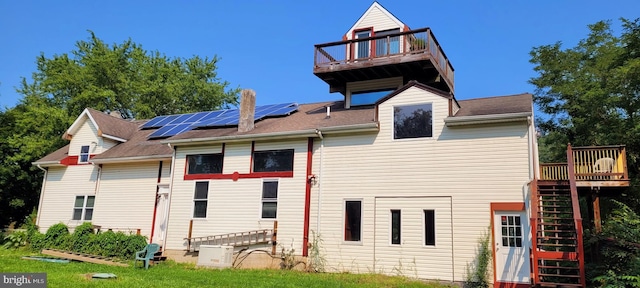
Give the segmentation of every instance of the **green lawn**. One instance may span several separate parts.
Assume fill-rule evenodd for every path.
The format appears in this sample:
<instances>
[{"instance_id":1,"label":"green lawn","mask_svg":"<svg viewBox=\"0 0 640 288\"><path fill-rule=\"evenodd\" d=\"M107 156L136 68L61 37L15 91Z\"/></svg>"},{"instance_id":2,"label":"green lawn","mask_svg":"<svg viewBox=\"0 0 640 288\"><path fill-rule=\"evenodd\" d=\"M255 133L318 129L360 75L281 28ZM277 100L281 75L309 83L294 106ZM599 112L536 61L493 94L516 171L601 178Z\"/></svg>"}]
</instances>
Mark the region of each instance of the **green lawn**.
<instances>
[{"instance_id":1,"label":"green lawn","mask_svg":"<svg viewBox=\"0 0 640 288\"><path fill-rule=\"evenodd\" d=\"M422 282L400 277L391 277L374 274L307 273L291 271L271 270L233 270L229 269L221 270L196 268L192 265L175 263L171 261L160 263L146 270L139 268L110 266L79 262L72 262L67 264L53 263L20 259L33 253L21 250L7 250L0 247L0 272L10 273L27 272L47 272L48 287L132 287L136 288L151 287L423 287L440 288L449 286L432 283L428 284ZM117 275L118 279L100 280L88 280L84 275L92 273L112 273Z\"/></svg>"}]
</instances>

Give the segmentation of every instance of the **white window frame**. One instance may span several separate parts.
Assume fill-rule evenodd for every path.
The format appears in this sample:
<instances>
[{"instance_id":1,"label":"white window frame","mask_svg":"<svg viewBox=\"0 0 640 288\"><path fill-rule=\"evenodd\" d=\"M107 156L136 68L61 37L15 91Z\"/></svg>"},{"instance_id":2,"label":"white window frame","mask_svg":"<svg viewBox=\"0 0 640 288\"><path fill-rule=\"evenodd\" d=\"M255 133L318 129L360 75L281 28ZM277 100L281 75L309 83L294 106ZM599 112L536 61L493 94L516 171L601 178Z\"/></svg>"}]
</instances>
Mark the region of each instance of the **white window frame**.
<instances>
[{"instance_id":1,"label":"white window frame","mask_svg":"<svg viewBox=\"0 0 640 288\"><path fill-rule=\"evenodd\" d=\"M391 133L391 139L394 141L412 141L427 140L431 140L435 139L435 121L436 117L434 109L434 102L421 102L419 103L406 103L396 104L392 105L391 112L391 128L392 126ZM431 137L423 137L403 138L395 139L395 107L414 106L418 105L431 105L431 115L432 119L431 132Z\"/></svg>"},{"instance_id":2,"label":"white window frame","mask_svg":"<svg viewBox=\"0 0 640 288\"><path fill-rule=\"evenodd\" d=\"M438 242L437 239L437 231L438 233L437 226L437 209L431 208L423 208L422 211L422 243L421 243L423 247L429 248L433 248L437 247ZM425 211L433 211L434 225L433 224L434 234L434 244L432 245L427 245L426 243L427 239L426 235L427 231L426 222L426 215Z\"/></svg>"},{"instance_id":3,"label":"white window frame","mask_svg":"<svg viewBox=\"0 0 640 288\"><path fill-rule=\"evenodd\" d=\"M193 194L193 198L191 218L194 219L207 219L208 215L208 210L209 206L208 204L211 185L211 181L195 181L194 183ZM207 197L205 198L195 198L196 196L196 191L198 183L207 183ZM205 213L204 217L195 217L195 210L196 202L205 202L206 206L205 209Z\"/></svg>"},{"instance_id":4,"label":"white window frame","mask_svg":"<svg viewBox=\"0 0 640 288\"><path fill-rule=\"evenodd\" d=\"M73 202L72 216L71 219L73 221L91 221L93 217L93 213L95 210L95 195L74 195ZM83 197L83 202L81 207L76 207L75 203L78 197ZM87 204L89 197L93 197L94 202L92 207L87 207ZM74 219L75 213L77 209L80 209L81 211L80 219ZM86 219L86 211L90 209L92 211L92 215L91 219Z\"/></svg>"},{"instance_id":5,"label":"white window frame","mask_svg":"<svg viewBox=\"0 0 640 288\"><path fill-rule=\"evenodd\" d=\"M342 232L342 243L344 244L363 245L363 239L364 233L363 229L364 225L364 216L363 218L364 210L364 202L362 198L348 198L343 199L341 211L342 210L341 228ZM356 201L360 202L360 240L358 241L345 240L346 236L346 202L354 202Z\"/></svg>"},{"instance_id":6,"label":"white window frame","mask_svg":"<svg viewBox=\"0 0 640 288\"><path fill-rule=\"evenodd\" d=\"M403 241L402 230L403 232L402 225L402 209L390 209L389 212L389 245L394 246L401 246L403 243L402 239ZM400 243L396 244L392 243L393 241L393 212L395 211L399 211L400 221L399 225L400 225L399 229L400 239Z\"/></svg>"},{"instance_id":7,"label":"white window frame","mask_svg":"<svg viewBox=\"0 0 640 288\"><path fill-rule=\"evenodd\" d=\"M263 179L261 187L260 197L261 201L260 202L259 219L264 220L277 220L278 218L278 200L280 192L280 180L278 179ZM274 198L264 198L264 183L268 183L266 182L276 182L277 184L276 197ZM276 214L274 218L264 218L263 215L264 203L276 203Z\"/></svg>"},{"instance_id":8,"label":"white window frame","mask_svg":"<svg viewBox=\"0 0 640 288\"><path fill-rule=\"evenodd\" d=\"M88 163L90 158L90 150L91 146L89 145L82 145L80 148L80 152L78 158L78 163ZM84 147L87 147L87 152L82 152ZM85 161L83 161L83 156L87 157Z\"/></svg>"}]
</instances>

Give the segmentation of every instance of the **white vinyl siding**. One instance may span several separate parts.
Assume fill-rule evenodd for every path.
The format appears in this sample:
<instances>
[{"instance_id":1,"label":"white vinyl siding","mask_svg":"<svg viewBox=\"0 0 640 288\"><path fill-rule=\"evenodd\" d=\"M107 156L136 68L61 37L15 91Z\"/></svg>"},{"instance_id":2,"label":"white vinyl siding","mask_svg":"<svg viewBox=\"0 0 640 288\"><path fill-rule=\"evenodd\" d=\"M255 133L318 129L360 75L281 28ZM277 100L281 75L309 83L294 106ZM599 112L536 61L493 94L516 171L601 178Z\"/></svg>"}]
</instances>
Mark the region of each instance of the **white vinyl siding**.
<instances>
[{"instance_id":1,"label":"white vinyl siding","mask_svg":"<svg viewBox=\"0 0 640 288\"><path fill-rule=\"evenodd\" d=\"M89 119L85 117L86 120L72 137L69 148L69 156L79 156L81 153L81 146L89 146L89 154L96 154L100 153L102 148L97 145L101 142L101 137L97 136L98 130Z\"/></svg>"},{"instance_id":2,"label":"white vinyl siding","mask_svg":"<svg viewBox=\"0 0 640 288\"><path fill-rule=\"evenodd\" d=\"M75 201L76 196L83 195L95 195L96 180L98 173L98 168L92 165L75 165L66 167L49 167L45 181L46 190L43 194L42 205L38 210L40 231L45 232L52 225L61 222L71 227L81 224L82 220L77 221L72 220ZM93 219L95 219L97 210L94 208ZM95 204L98 205L97 199Z\"/></svg>"},{"instance_id":3,"label":"white vinyl siding","mask_svg":"<svg viewBox=\"0 0 640 288\"><path fill-rule=\"evenodd\" d=\"M293 246L297 254L302 254L304 206L306 175L307 143L306 139L265 143L255 142L255 151L294 149L294 178L241 178L236 181L229 179L211 179L209 183L209 200L206 219L194 219L192 237L207 236L260 229L272 229L274 219L261 219L262 195L263 180L278 180L277 218L278 224L278 242L288 249ZM221 144L204 146L178 146L175 167L176 175L173 179L166 249L186 250L186 242L182 239L188 235L189 222L192 218L194 183L201 180L184 180L185 162L186 155L221 152ZM243 143L226 143L225 148L223 170L223 174L249 174L251 165L251 142Z\"/></svg>"},{"instance_id":4,"label":"white vinyl siding","mask_svg":"<svg viewBox=\"0 0 640 288\"><path fill-rule=\"evenodd\" d=\"M329 266L334 270L357 272L374 271L374 231L375 197L451 197L451 213L453 237L453 275L447 271L429 277L459 281L463 280L466 267L476 257L476 245L480 236L488 231L490 223L490 202L527 202L527 183L529 179L528 126L523 122L491 125L480 125L451 128L445 127L443 118L448 116L448 99L416 87L411 87L380 105L378 110L380 129L379 133L356 134L341 136L324 135L324 149L320 149L320 140L315 141L313 165L313 173L318 175L319 184L312 189L311 229L319 231L322 236ZM399 105L410 105L419 103L432 103L433 115L433 138L406 139L399 141L393 139L393 107ZM362 223L363 237L361 246L342 242L344 198L362 198L363 219ZM437 237L435 246L439 249L448 244ZM317 227L318 208L320 208L320 227ZM408 235L405 229L403 237ZM318 207L318 196L321 202ZM436 217L440 216L436 209ZM418 234L422 237L422 229Z\"/></svg>"},{"instance_id":5,"label":"white vinyl siding","mask_svg":"<svg viewBox=\"0 0 640 288\"><path fill-rule=\"evenodd\" d=\"M383 11L383 8L378 5L374 4L358 21L354 27L348 31L347 36L350 40L352 36L352 31L365 28L374 27L374 31L381 31L393 29L398 29L398 28L402 31L404 27L397 19L393 19L389 12Z\"/></svg>"},{"instance_id":6,"label":"white vinyl siding","mask_svg":"<svg viewBox=\"0 0 640 288\"><path fill-rule=\"evenodd\" d=\"M99 186L99 191L96 196L96 205L92 223L107 228L115 228L119 230L136 232L140 228L142 235L150 237L156 196L158 169L159 161L152 162L142 162L126 164L103 164Z\"/></svg>"}]
</instances>

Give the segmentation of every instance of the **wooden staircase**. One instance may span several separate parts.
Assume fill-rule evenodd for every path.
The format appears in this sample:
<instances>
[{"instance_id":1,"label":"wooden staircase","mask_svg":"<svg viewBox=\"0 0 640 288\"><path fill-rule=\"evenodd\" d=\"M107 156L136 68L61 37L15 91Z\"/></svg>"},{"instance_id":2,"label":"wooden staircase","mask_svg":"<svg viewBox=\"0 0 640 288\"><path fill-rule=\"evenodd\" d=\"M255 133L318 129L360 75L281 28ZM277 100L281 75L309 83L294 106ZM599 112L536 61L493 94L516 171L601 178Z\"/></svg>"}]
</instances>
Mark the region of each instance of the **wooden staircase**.
<instances>
[{"instance_id":1,"label":"wooden staircase","mask_svg":"<svg viewBox=\"0 0 640 288\"><path fill-rule=\"evenodd\" d=\"M568 174L568 180L555 181L535 180L532 191L532 214L531 223L533 239L532 244L533 284L542 287L586 287L584 260L582 222L580 211L573 156L569 148L567 154L568 160L567 170Z\"/></svg>"}]
</instances>

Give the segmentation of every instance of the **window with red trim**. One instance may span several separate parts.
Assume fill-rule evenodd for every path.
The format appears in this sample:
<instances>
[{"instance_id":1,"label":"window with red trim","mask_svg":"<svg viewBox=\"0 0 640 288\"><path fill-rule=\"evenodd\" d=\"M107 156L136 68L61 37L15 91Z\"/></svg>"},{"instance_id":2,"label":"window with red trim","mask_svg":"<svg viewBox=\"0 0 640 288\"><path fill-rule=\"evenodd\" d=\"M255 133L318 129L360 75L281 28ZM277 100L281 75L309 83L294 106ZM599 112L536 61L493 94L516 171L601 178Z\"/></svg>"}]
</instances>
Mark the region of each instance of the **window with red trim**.
<instances>
[{"instance_id":1,"label":"window with red trim","mask_svg":"<svg viewBox=\"0 0 640 288\"><path fill-rule=\"evenodd\" d=\"M217 174L222 173L223 161L223 154L197 154L195 155L186 155L187 163L187 175L200 174Z\"/></svg>"},{"instance_id":2,"label":"window with red trim","mask_svg":"<svg viewBox=\"0 0 640 288\"><path fill-rule=\"evenodd\" d=\"M294 155L294 149L288 149L284 150L255 151L254 150L253 157L253 172L284 172L293 171Z\"/></svg>"}]
</instances>

